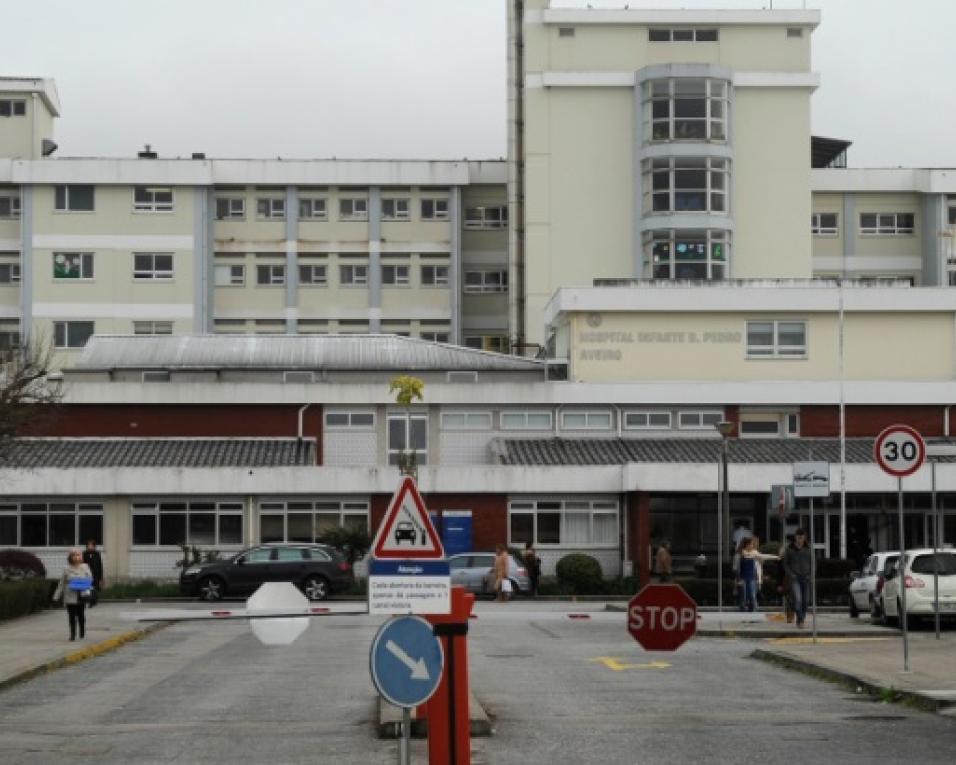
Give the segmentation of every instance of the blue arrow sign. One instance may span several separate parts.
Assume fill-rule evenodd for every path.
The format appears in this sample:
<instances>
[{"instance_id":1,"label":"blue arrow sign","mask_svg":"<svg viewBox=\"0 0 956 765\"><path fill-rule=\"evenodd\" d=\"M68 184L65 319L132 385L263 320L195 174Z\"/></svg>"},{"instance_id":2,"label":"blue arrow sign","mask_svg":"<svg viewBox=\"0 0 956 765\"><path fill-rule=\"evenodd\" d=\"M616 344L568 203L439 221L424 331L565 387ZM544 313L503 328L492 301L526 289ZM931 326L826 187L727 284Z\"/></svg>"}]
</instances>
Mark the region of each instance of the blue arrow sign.
<instances>
[{"instance_id":1,"label":"blue arrow sign","mask_svg":"<svg viewBox=\"0 0 956 765\"><path fill-rule=\"evenodd\" d=\"M370 665L372 680L379 693L391 704L401 707L413 707L423 703L432 696L440 682L444 660L443 652L440 641L433 633L432 625L418 616L400 616L387 621L379 630L371 646Z\"/></svg>"}]
</instances>

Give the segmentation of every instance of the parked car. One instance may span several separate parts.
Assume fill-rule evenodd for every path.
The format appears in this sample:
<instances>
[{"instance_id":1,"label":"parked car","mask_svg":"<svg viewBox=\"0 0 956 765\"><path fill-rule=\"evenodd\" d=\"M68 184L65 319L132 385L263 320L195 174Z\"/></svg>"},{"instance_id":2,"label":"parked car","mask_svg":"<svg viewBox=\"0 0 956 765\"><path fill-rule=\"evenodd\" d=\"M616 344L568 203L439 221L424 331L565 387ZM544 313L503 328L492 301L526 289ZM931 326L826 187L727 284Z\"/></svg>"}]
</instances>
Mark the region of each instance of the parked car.
<instances>
[{"instance_id":1,"label":"parked car","mask_svg":"<svg viewBox=\"0 0 956 765\"><path fill-rule=\"evenodd\" d=\"M351 566L336 549L324 545L301 543L270 543L247 549L228 559L189 567L180 576L180 592L207 601L216 601L227 595L231 596L252 594L263 582L293 582L311 600L323 600L332 593L346 589L354 581Z\"/></svg>"},{"instance_id":2,"label":"parked car","mask_svg":"<svg viewBox=\"0 0 956 765\"><path fill-rule=\"evenodd\" d=\"M860 571L851 573L851 581L849 587L849 611L851 617L856 618L862 613L869 613L873 616L873 610L877 601L875 597L882 589L885 579L885 573L888 567L894 565L899 556L899 552L880 552L871 554ZM875 618L880 617L878 612Z\"/></svg>"},{"instance_id":3,"label":"parked car","mask_svg":"<svg viewBox=\"0 0 956 765\"><path fill-rule=\"evenodd\" d=\"M935 614L934 569L938 574L938 599L941 618L956 619L956 550L948 549L939 550L934 554L933 549L907 550L901 566L899 560L889 573L881 595L881 602L884 624L899 624L902 608L901 586L905 586L907 619L930 618Z\"/></svg>"},{"instance_id":4,"label":"parked car","mask_svg":"<svg viewBox=\"0 0 956 765\"><path fill-rule=\"evenodd\" d=\"M479 596L491 596L495 594L494 560L495 552L465 552L448 557L452 585L460 585ZM525 594L530 591L530 580L524 563L514 553L509 553L509 578L512 583L512 595Z\"/></svg>"}]
</instances>

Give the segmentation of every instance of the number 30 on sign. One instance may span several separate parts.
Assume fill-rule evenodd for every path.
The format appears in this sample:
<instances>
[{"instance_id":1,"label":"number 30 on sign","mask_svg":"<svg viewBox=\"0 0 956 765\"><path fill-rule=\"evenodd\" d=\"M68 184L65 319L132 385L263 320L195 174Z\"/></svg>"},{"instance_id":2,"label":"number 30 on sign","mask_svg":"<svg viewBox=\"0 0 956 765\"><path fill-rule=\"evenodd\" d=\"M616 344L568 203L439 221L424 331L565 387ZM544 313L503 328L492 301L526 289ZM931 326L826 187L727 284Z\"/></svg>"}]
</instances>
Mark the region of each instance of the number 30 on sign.
<instances>
[{"instance_id":1,"label":"number 30 on sign","mask_svg":"<svg viewBox=\"0 0 956 765\"><path fill-rule=\"evenodd\" d=\"M896 477L904 477L915 473L922 465L925 459L926 451L925 443L921 435L914 429L905 425L893 425L883 430L876 439L874 447L874 453L875 459L884 472Z\"/></svg>"}]
</instances>

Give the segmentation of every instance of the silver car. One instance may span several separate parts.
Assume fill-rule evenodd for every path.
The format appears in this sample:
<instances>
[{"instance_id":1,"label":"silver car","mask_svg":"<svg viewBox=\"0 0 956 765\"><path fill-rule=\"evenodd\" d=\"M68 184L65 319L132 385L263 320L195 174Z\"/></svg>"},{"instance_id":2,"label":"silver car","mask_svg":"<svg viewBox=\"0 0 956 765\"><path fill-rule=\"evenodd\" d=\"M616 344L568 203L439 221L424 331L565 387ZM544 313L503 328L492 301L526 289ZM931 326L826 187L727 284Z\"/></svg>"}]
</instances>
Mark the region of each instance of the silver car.
<instances>
[{"instance_id":1,"label":"silver car","mask_svg":"<svg viewBox=\"0 0 956 765\"><path fill-rule=\"evenodd\" d=\"M491 596L495 594L494 560L495 552L466 552L448 557L452 585L459 585L477 595ZM530 580L524 563L513 554L509 554L509 578L512 583L512 596L530 592Z\"/></svg>"},{"instance_id":2,"label":"silver car","mask_svg":"<svg viewBox=\"0 0 956 765\"><path fill-rule=\"evenodd\" d=\"M880 603L879 599L885 579L885 574L896 562L899 556L898 552L881 552L870 555L860 572L853 572L849 589L849 607L850 615L855 618L862 613L869 613L877 619L880 615Z\"/></svg>"}]
</instances>

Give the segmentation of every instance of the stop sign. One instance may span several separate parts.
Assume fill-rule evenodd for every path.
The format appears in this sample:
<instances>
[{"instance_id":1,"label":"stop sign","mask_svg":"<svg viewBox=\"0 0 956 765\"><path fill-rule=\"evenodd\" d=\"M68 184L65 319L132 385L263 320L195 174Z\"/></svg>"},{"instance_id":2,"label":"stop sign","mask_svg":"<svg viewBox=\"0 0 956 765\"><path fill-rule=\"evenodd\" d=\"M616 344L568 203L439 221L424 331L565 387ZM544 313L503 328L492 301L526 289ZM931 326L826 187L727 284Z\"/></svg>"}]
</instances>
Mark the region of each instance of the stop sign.
<instances>
[{"instance_id":1,"label":"stop sign","mask_svg":"<svg viewBox=\"0 0 956 765\"><path fill-rule=\"evenodd\" d=\"M648 584L629 601L627 630L643 648L650 651L674 651L696 633L697 619L697 605L678 584Z\"/></svg>"}]
</instances>

